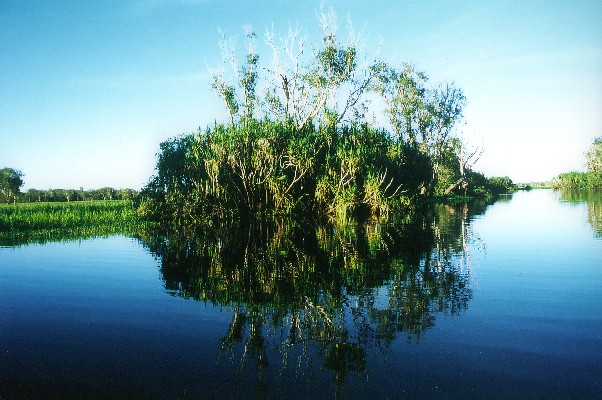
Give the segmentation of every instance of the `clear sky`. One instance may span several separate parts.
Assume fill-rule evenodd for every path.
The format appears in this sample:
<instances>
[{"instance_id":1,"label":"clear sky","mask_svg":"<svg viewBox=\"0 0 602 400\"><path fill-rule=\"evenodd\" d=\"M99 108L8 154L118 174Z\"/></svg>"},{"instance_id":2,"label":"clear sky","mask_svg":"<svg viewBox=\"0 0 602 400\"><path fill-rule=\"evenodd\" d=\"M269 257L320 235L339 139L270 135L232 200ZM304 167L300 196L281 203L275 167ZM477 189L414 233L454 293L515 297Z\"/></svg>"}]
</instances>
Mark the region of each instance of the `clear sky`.
<instances>
[{"instance_id":1,"label":"clear sky","mask_svg":"<svg viewBox=\"0 0 602 400\"><path fill-rule=\"evenodd\" d=\"M226 112L211 88L209 67L221 64L219 29L242 40L243 27L251 25L261 38L268 26L285 33L290 25L300 25L310 42L319 39L317 16L321 1L243 0L127 0L61 1L0 0L0 167L11 167L25 172L25 188L141 188L152 174L160 141L226 119ZM343 33L348 18L362 38L365 54L370 55L380 46L378 57L394 65L409 61L428 74L432 82L454 82L467 95L465 138L474 145L484 147L486 151L475 168L489 176L509 175L515 182L550 179L564 171L584 169L584 154L595 136L602 136L602 0L542 1L536 0L470 1L336 0L323 3L335 10Z\"/></svg>"}]
</instances>

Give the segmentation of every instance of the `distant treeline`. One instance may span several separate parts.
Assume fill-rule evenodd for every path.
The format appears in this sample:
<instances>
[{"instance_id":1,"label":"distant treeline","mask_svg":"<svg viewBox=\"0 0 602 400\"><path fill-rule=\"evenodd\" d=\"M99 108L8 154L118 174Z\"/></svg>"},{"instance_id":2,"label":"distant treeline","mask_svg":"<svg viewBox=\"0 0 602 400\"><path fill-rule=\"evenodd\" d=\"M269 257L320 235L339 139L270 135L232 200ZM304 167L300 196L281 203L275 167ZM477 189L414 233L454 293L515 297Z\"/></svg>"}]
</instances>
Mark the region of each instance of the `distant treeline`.
<instances>
[{"instance_id":1,"label":"distant treeline","mask_svg":"<svg viewBox=\"0 0 602 400\"><path fill-rule=\"evenodd\" d=\"M133 200L137 196L138 192L132 189L116 189L109 187L88 190L80 189L50 189L46 190L30 189L19 195L18 202L25 202L29 203L38 202L64 202L79 201L102 200ZM6 202L4 199L2 202Z\"/></svg>"},{"instance_id":2,"label":"distant treeline","mask_svg":"<svg viewBox=\"0 0 602 400\"><path fill-rule=\"evenodd\" d=\"M587 172L569 172L560 174L553 183L553 186L557 188L576 189L602 189L602 136L594 139L594 140L590 148L585 155L586 158Z\"/></svg>"},{"instance_id":3,"label":"distant treeline","mask_svg":"<svg viewBox=\"0 0 602 400\"><path fill-rule=\"evenodd\" d=\"M137 191L129 188L121 189L116 189L109 187L105 187L97 189L84 190L83 188L77 189L51 189L43 190L32 188L23 193L20 188L24 185L23 177L26 175L19 170L9 167L0 168L0 203L14 203L55 202L88 201L95 200L134 200L138 195Z\"/></svg>"}]
</instances>

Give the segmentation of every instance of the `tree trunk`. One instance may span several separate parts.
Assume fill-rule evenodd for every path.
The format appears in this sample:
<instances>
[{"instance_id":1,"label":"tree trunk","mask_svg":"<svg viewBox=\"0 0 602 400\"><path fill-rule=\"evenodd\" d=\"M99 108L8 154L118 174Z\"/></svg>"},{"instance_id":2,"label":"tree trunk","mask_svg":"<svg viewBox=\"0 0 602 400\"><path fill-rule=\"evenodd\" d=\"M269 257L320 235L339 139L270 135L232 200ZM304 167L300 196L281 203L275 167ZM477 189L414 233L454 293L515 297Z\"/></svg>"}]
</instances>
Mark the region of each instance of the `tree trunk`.
<instances>
[{"instance_id":1,"label":"tree trunk","mask_svg":"<svg viewBox=\"0 0 602 400\"><path fill-rule=\"evenodd\" d=\"M445 190L444 195L448 195L450 193L455 189L463 182L464 182L464 177L462 177L452 184Z\"/></svg>"}]
</instances>

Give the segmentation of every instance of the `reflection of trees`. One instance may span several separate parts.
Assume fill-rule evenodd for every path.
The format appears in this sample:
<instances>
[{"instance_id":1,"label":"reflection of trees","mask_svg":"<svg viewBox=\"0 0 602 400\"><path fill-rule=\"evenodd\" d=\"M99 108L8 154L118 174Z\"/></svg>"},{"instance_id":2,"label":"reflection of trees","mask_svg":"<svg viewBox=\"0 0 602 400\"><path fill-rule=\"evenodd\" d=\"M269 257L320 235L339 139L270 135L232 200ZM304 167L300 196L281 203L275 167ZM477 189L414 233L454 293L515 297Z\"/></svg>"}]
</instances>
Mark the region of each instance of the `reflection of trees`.
<instances>
[{"instance_id":1,"label":"reflection of trees","mask_svg":"<svg viewBox=\"0 0 602 400\"><path fill-rule=\"evenodd\" d=\"M466 246L471 239L468 207L440 206L426 217L412 223L382 224L374 222L332 226L304 226L291 222L256 222L247 226L222 227L206 232L172 232L156 237L150 236L142 240L152 253L161 258L161 270L166 288L175 295L233 308L231 324L222 341L222 350L243 369L253 359L263 385L263 374L269 365L270 353L278 349L282 367L286 367L293 358L297 367L309 362L312 354L318 354L324 367L333 371L335 382L345 381L348 373L365 371L366 365L365 349L370 348L385 348L401 333L417 340L427 328L433 327L437 313L458 314L467 308L472 295L469 287Z\"/></svg>"},{"instance_id":2,"label":"reflection of trees","mask_svg":"<svg viewBox=\"0 0 602 400\"><path fill-rule=\"evenodd\" d=\"M573 203L586 203L588 211L588 221L595 233L596 237L602 237L602 192L599 190L575 190L563 189L559 191L561 201Z\"/></svg>"},{"instance_id":3,"label":"reflection of trees","mask_svg":"<svg viewBox=\"0 0 602 400\"><path fill-rule=\"evenodd\" d=\"M69 242L87 239L104 238L116 235L135 236L138 227L124 227L123 224L108 224L99 226L84 226L71 229L61 230L63 229L36 231L28 231L6 232L0 231L0 246L15 247L22 246L34 243L41 244L57 242Z\"/></svg>"}]
</instances>

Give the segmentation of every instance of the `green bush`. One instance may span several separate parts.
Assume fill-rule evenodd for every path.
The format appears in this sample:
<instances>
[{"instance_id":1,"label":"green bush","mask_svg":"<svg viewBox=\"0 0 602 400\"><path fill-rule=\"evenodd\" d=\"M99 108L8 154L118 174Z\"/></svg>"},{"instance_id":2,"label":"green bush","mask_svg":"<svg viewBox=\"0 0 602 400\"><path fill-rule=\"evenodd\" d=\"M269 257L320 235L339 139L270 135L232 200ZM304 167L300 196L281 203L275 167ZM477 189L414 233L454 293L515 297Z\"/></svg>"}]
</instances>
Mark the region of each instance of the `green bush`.
<instances>
[{"instance_id":1,"label":"green bush","mask_svg":"<svg viewBox=\"0 0 602 400\"><path fill-rule=\"evenodd\" d=\"M488 185L491 192L495 194L500 194L505 193L512 192L516 187L513 182L509 177L506 176L502 177L492 177L488 178Z\"/></svg>"}]
</instances>

